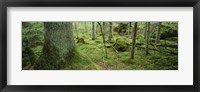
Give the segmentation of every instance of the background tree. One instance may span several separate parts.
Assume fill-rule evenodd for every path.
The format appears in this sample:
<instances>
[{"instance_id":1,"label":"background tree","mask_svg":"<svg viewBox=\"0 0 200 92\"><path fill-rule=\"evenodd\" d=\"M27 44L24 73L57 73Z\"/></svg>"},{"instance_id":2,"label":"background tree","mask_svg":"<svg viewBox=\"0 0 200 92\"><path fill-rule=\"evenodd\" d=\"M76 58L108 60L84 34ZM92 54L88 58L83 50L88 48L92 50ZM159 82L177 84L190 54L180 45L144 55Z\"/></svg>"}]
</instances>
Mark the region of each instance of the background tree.
<instances>
[{"instance_id":1,"label":"background tree","mask_svg":"<svg viewBox=\"0 0 200 92\"><path fill-rule=\"evenodd\" d=\"M146 35L145 39L146 37L146 44L145 53L146 55L149 54L148 48L149 49L148 47L149 43L149 36L150 26L150 22L147 22L147 26Z\"/></svg>"},{"instance_id":2,"label":"background tree","mask_svg":"<svg viewBox=\"0 0 200 92\"><path fill-rule=\"evenodd\" d=\"M130 21L129 24L128 36L128 38L131 31L131 27L132 23Z\"/></svg>"},{"instance_id":3,"label":"background tree","mask_svg":"<svg viewBox=\"0 0 200 92\"><path fill-rule=\"evenodd\" d=\"M110 26L109 29L110 33L109 37L110 41L113 37L113 31L112 33L113 27L112 22L109 22Z\"/></svg>"},{"instance_id":4,"label":"background tree","mask_svg":"<svg viewBox=\"0 0 200 92\"><path fill-rule=\"evenodd\" d=\"M78 32L77 25L78 24L74 23L74 29L76 33L76 37L78 40L79 36L78 38L79 33Z\"/></svg>"},{"instance_id":5,"label":"background tree","mask_svg":"<svg viewBox=\"0 0 200 92\"><path fill-rule=\"evenodd\" d=\"M102 22L102 28L104 32L106 28L106 23L104 22Z\"/></svg>"},{"instance_id":6,"label":"background tree","mask_svg":"<svg viewBox=\"0 0 200 92\"><path fill-rule=\"evenodd\" d=\"M131 56L131 60L133 63L134 59L135 49L136 45L136 41L137 29L137 22L135 22L133 33L132 42Z\"/></svg>"},{"instance_id":7,"label":"background tree","mask_svg":"<svg viewBox=\"0 0 200 92\"><path fill-rule=\"evenodd\" d=\"M92 40L95 40L96 38L95 26L95 22L92 22Z\"/></svg>"},{"instance_id":8,"label":"background tree","mask_svg":"<svg viewBox=\"0 0 200 92\"><path fill-rule=\"evenodd\" d=\"M106 46L105 35L103 31L103 29L100 22L97 22L100 27L100 28L102 35L103 42L105 51L105 57L107 57L107 51ZM103 23L104 25L104 22Z\"/></svg>"},{"instance_id":9,"label":"background tree","mask_svg":"<svg viewBox=\"0 0 200 92\"><path fill-rule=\"evenodd\" d=\"M144 39L146 39L146 35L148 28L148 22L145 23L144 35Z\"/></svg>"},{"instance_id":10,"label":"background tree","mask_svg":"<svg viewBox=\"0 0 200 92\"><path fill-rule=\"evenodd\" d=\"M72 27L72 23L70 22L44 22L45 34L44 33L45 40L43 50L43 54L41 62L40 60L41 66L38 67L41 69L62 69L66 63L67 61L68 63L73 55L74 47L75 49L73 34Z\"/></svg>"},{"instance_id":11,"label":"background tree","mask_svg":"<svg viewBox=\"0 0 200 92\"><path fill-rule=\"evenodd\" d=\"M160 34L161 26L161 22L158 23L158 28L156 36L156 45L160 44Z\"/></svg>"}]
</instances>

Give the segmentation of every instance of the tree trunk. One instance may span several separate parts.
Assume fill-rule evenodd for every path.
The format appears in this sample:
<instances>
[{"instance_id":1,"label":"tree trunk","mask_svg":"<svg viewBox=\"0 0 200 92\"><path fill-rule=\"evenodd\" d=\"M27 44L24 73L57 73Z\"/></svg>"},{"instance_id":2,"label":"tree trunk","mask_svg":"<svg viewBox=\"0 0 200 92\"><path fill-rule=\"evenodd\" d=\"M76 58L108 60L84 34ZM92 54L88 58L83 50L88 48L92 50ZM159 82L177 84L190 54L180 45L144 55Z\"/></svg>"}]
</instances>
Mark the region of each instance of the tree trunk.
<instances>
[{"instance_id":1,"label":"tree trunk","mask_svg":"<svg viewBox=\"0 0 200 92\"><path fill-rule=\"evenodd\" d=\"M150 22L148 22L147 25L146 38L146 47L145 54L148 55L149 53L148 49L149 39L149 34L150 26Z\"/></svg>"},{"instance_id":2,"label":"tree trunk","mask_svg":"<svg viewBox=\"0 0 200 92\"><path fill-rule=\"evenodd\" d=\"M70 22L46 22L44 23L45 33L44 35L45 39L45 43L43 49L43 59L45 63L41 66L41 68L46 69L60 69L64 68L64 66L70 59L73 55L73 52L75 47L72 28L72 23Z\"/></svg>"},{"instance_id":3,"label":"tree trunk","mask_svg":"<svg viewBox=\"0 0 200 92\"><path fill-rule=\"evenodd\" d=\"M95 26L95 22L92 22L92 40L95 40L96 38Z\"/></svg>"},{"instance_id":4,"label":"tree trunk","mask_svg":"<svg viewBox=\"0 0 200 92\"><path fill-rule=\"evenodd\" d=\"M131 56L131 60L133 63L134 59L135 49L136 45L136 41L137 29L137 22L135 22L133 33L132 42Z\"/></svg>"},{"instance_id":5,"label":"tree trunk","mask_svg":"<svg viewBox=\"0 0 200 92\"><path fill-rule=\"evenodd\" d=\"M148 27L148 23L146 21L145 26L144 35L144 39L146 39L146 35Z\"/></svg>"},{"instance_id":6,"label":"tree trunk","mask_svg":"<svg viewBox=\"0 0 200 92\"><path fill-rule=\"evenodd\" d=\"M105 29L105 22L103 22L103 29L105 32L106 27Z\"/></svg>"},{"instance_id":7,"label":"tree trunk","mask_svg":"<svg viewBox=\"0 0 200 92\"><path fill-rule=\"evenodd\" d=\"M107 51L106 46L105 35L103 31L103 29L100 22L96 22L99 24L102 35L103 41L105 52L105 56L107 59Z\"/></svg>"},{"instance_id":8,"label":"tree trunk","mask_svg":"<svg viewBox=\"0 0 200 92\"><path fill-rule=\"evenodd\" d=\"M109 39L111 40L113 38L113 34L112 29L113 31L112 22L109 22L110 26L109 30L110 32Z\"/></svg>"},{"instance_id":9,"label":"tree trunk","mask_svg":"<svg viewBox=\"0 0 200 92\"><path fill-rule=\"evenodd\" d=\"M160 32L161 26L161 22L158 23L158 28L156 38L156 45L160 44Z\"/></svg>"},{"instance_id":10,"label":"tree trunk","mask_svg":"<svg viewBox=\"0 0 200 92\"><path fill-rule=\"evenodd\" d=\"M78 37L79 33L78 35L77 24L75 22L74 25L76 33L77 39L80 37Z\"/></svg>"},{"instance_id":11,"label":"tree trunk","mask_svg":"<svg viewBox=\"0 0 200 92\"><path fill-rule=\"evenodd\" d=\"M129 25L128 36L129 39L129 35L131 31L131 27L132 23L130 21Z\"/></svg>"}]
</instances>

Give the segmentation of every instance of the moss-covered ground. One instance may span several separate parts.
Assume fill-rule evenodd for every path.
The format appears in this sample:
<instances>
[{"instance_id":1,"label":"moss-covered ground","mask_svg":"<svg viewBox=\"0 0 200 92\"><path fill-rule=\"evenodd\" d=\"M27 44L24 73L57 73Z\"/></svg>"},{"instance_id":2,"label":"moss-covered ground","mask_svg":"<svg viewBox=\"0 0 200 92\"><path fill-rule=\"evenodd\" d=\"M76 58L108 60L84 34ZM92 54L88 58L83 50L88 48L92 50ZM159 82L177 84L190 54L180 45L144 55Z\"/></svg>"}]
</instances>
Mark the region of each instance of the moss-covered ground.
<instances>
[{"instance_id":1,"label":"moss-covered ground","mask_svg":"<svg viewBox=\"0 0 200 92\"><path fill-rule=\"evenodd\" d=\"M126 51L120 51L116 50L114 46L108 46L110 45L114 45L109 43L106 44L107 48L107 57L105 56L105 52L104 50L102 41L100 41L97 37L97 40L91 40L89 39L85 40L84 39L85 43L76 43L76 48L75 59L74 57L69 66L69 63L67 68L66 66L66 69L81 70L79 69L88 70L94 69L101 70L177 70L178 68L178 55L175 55L173 54L176 53L178 53L177 50L173 50L173 48L156 47L150 45L149 48L154 50L149 50L149 54L147 55L145 55L145 50L141 47L145 47L143 45L139 46L136 47L134 63L130 62L130 58L131 52L130 53L131 45L130 45ZM166 41L169 42L166 44L174 44L174 43L170 41ZM170 52L174 52L174 53L172 53ZM165 51L167 52L162 52Z\"/></svg>"}]
</instances>

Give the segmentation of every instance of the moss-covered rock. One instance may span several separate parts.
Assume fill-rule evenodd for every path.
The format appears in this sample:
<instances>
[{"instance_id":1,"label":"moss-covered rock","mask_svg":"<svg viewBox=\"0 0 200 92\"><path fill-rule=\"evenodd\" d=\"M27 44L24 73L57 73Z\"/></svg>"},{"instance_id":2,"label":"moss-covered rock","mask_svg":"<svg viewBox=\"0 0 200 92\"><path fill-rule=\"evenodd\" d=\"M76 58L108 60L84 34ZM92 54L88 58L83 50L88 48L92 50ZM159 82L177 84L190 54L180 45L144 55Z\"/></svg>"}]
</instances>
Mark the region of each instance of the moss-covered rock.
<instances>
[{"instance_id":1,"label":"moss-covered rock","mask_svg":"<svg viewBox=\"0 0 200 92\"><path fill-rule=\"evenodd\" d=\"M125 51L129 50L129 47L131 43L130 43L128 38L123 37L120 37L116 38L116 40L114 46L116 50L121 51Z\"/></svg>"}]
</instances>

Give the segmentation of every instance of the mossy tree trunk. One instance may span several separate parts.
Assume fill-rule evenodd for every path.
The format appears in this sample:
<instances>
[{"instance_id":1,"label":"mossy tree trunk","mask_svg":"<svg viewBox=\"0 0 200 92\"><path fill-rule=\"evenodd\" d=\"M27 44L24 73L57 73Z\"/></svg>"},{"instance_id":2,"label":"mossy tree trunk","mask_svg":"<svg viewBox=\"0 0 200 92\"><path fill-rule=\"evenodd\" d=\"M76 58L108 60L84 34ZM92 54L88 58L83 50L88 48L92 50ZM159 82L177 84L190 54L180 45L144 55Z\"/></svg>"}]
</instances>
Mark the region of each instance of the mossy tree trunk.
<instances>
[{"instance_id":1,"label":"mossy tree trunk","mask_svg":"<svg viewBox=\"0 0 200 92\"><path fill-rule=\"evenodd\" d=\"M112 24L113 26L112 22L109 22L110 25L109 29L110 33L109 35L109 39L110 41L113 37L113 34L112 29L113 31L113 27Z\"/></svg>"},{"instance_id":2,"label":"mossy tree trunk","mask_svg":"<svg viewBox=\"0 0 200 92\"><path fill-rule=\"evenodd\" d=\"M129 27L128 34L128 38L129 38L131 30L131 26L132 24L133 23L129 22Z\"/></svg>"},{"instance_id":3,"label":"mossy tree trunk","mask_svg":"<svg viewBox=\"0 0 200 92\"><path fill-rule=\"evenodd\" d=\"M145 23L144 35L144 39L146 39L146 34L148 27L148 22Z\"/></svg>"},{"instance_id":4,"label":"mossy tree trunk","mask_svg":"<svg viewBox=\"0 0 200 92\"><path fill-rule=\"evenodd\" d=\"M79 35L77 27L77 25L78 24L74 23L74 26L76 34L76 38L78 39L79 38L78 34Z\"/></svg>"},{"instance_id":5,"label":"mossy tree trunk","mask_svg":"<svg viewBox=\"0 0 200 92\"><path fill-rule=\"evenodd\" d=\"M68 22L45 22L44 24L45 32L44 36L45 38L45 43L43 49L43 66L42 64L41 68L46 69L62 69L66 63L66 62L70 61L71 57L73 56L74 48L75 48L73 34L72 27L72 23Z\"/></svg>"},{"instance_id":6,"label":"mossy tree trunk","mask_svg":"<svg viewBox=\"0 0 200 92\"><path fill-rule=\"evenodd\" d=\"M135 61L134 60L135 49L136 45L136 41L137 29L137 22L135 22L133 33L132 42L131 56L131 62Z\"/></svg>"},{"instance_id":7,"label":"mossy tree trunk","mask_svg":"<svg viewBox=\"0 0 200 92\"><path fill-rule=\"evenodd\" d=\"M158 28L156 36L156 45L160 44L160 36L161 26L161 22L158 23Z\"/></svg>"},{"instance_id":8,"label":"mossy tree trunk","mask_svg":"<svg viewBox=\"0 0 200 92\"><path fill-rule=\"evenodd\" d=\"M95 27L95 22L92 22L92 40L95 40L96 38L96 33L95 30L96 32Z\"/></svg>"},{"instance_id":9,"label":"mossy tree trunk","mask_svg":"<svg viewBox=\"0 0 200 92\"><path fill-rule=\"evenodd\" d=\"M87 22L84 22L85 28L86 32L87 30Z\"/></svg>"},{"instance_id":10,"label":"mossy tree trunk","mask_svg":"<svg viewBox=\"0 0 200 92\"><path fill-rule=\"evenodd\" d=\"M148 55L149 53L148 47L149 43L149 36L150 26L150 22L148 22L147 25L146 38L145 36L146 40L146 44L145 49L146 47L145 51L145 54Z\"/></svg>"},{"instance_id":11,"label":"mossy tree trunk","mask_svg":"<svg viewBox=\"0 0 200 92\"><path fill-rule=\"evenodd\" d=\"M106 26L105 28L106 23L104 21L102 24L103 26L102 27L105 32Z\"/></svg>"},{"instance_id":12,"label":"mossy tree trunk","mask_svg":"<svg viewBox=\"0 0 200 92\"><path fill-rule=\"evenodd\" d=\"M105 51L105 56L107 59L107 53L106 44L104 31L102 27L100 22L97 22L97 23L100 27L100 28L102 35L103 42Z\"/></svg>"}]
</instances>

